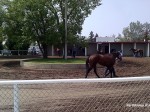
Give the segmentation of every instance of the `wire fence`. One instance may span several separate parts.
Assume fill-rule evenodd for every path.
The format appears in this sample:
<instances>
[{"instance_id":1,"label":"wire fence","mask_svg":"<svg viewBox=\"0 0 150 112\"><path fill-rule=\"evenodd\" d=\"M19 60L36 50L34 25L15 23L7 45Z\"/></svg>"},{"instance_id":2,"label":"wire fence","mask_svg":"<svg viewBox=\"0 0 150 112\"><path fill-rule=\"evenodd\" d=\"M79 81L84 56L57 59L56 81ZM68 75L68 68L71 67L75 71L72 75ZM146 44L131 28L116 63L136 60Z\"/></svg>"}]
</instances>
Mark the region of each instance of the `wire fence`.
<instances>
[{"instance_id":1,"label":"wire fence","mask_svg":"<svg viewBox=\"0 0 150 112\"><path fill-rule=\"evenodd\" d=\"M19 55L42 55L42 54L39 50L34 52L30 50L9 50L3 49L5 50L0 50L0 56L6 56Z\"/></svg>"},{"instance_id":2,"label":"wire fence","mask_svg":"<svg viewBox=\"0 0 150 112\"><path fill-rule=\"evenodd\" d=\"M150 109L150 77L132 77L128 78L119 78L85 79L64 79L42 80L34 80L0 81L0 112L132 112L148 112Z\"/></svg>"},{"instance_id":3,"label":"wire fence","mask_svg":"<svg viewBox=\"0 0 150 112\"><path fill-rule=\"evenodd\" d=\"M3 49L5 50L0 50L0 55L5 56L18 55L27 55L28 54L28 50L9 50Z\"/></svg>"}]
</instances>

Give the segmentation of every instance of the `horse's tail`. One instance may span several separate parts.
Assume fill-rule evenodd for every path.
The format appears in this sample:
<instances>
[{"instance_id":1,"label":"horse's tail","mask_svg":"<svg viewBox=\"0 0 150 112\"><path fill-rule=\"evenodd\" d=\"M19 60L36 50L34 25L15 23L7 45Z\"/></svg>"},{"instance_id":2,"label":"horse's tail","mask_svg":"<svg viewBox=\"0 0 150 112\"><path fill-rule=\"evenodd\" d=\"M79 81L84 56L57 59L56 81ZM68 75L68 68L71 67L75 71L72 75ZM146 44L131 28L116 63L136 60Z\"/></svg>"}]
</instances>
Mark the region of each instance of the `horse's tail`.
<instances>
[{"instance_id":1,"label":"horse's tail","mask_svg":"<svg viewBox=\"0 0 150 112\"><path fill-rule=\"evenodd\" d=\"M86 70L90 69L89 68L89 59L90 55L86 60Z\"/></svg>"}]
</instances>

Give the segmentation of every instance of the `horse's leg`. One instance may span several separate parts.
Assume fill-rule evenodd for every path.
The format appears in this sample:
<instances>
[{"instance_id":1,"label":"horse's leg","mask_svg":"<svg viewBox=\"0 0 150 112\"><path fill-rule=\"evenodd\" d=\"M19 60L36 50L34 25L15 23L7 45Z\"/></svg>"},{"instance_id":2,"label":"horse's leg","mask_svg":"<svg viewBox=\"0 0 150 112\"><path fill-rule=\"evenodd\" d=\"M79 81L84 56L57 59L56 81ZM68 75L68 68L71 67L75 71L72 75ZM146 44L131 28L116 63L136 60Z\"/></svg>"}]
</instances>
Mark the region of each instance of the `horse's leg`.
<instances>
[{"instance_id":1,"label":"horse's leg","mask_svg":"<svg viewBox=\"0 0 150 112\"><path fill-rule=\"evenodd\" d=\"M108 67L107 66L105 72L104 77L107 77L110 73L110 71Z\"/></svg>"},{"instance_id":2,"label":"horse's leg","mask_svg":"<svg viewBox=\"0 0 150 112\"><path fill-rule=\"evenodd\" d=\"M113 78L114 77L118 77L116 74L114 67L112 67Z\"/></svg>"},{"instance_id":3,"label":"horse's leg","mask_svg":"<svg viewBox=\"0 0 150 112\"><path fill-rule=\"evenodd\" d=\"M137 57L140 57L139 54L140 56L140 52L137 52Z\"/></svg>"},{"instance_id":4,"label":"horse's leg","mask_svg":"<svg viewBox=\"0 0 150 112\"><path fill-rule=\"evenodd\" d=\"M134 57L136 57L136 53L134 51L133 56Z\"/></svg>"},{"instance_id":5,"label":"horse's leg","mask_svg":"<svg viewBox=\"0 0 150 112\"><path fill-rule=\"evenodd\" d=\"M137 57L137 53L135 51L135 57Z\"/></svg>"},{"instance_id":6,"label":"horse's leg","mask_svg":"<svg viewBox=\"0 0 150 112\"><path fill-rule=\"evenodd\" d=\"M114 67L109 67L110 75L111 78L116 77L117 77L115 71Z\"/></svg>"},{"instance_id":7,"label":"horse's leg","mask_svg":"<svg viewBox=\"0 0 150 112\"><path fill-rule=\"evenodd\" d=\"M86 69L86 73L85 78L87 78L89 72L91 71L93 67L89 67Z\"/></svg>"},{"instance_id":8,"label":"horse's leg","mask_svg":"<svg viewBox=\"0 0 150 112\"><path fill-rule=\"evenodd\" d=\"M111 67L107 67L105 71L104 77L107 77L109 74L112 75L112 71Z\"/></svg>"},{"instance_id":9,"label":"horse's leg","mask_svg":"<svg viewBox=\"0 0 150 112\"><path fill-rule=\"evenodd\" d=\"M137 57L137 51L135 54L135 57Z\"/></svg>"},{"instance_id":10,"label":"horse's leg","mask_svg":"<svg viewBox=\"0 0 150 112\"><path fill-rule=\"evenodd\" d=\"M97 69L95 64L94 68L94 72L98 78L100 78L98 74L97 73Z\"/></svg>"},{"instance_id":11,"label":"horse's leg","mask_svg":"<svg viewBox=\"0 0 150 112\"><path fill-rule=\"evenodd\" d=\"M113 76L113 68L111 67L107 68L109 69L111 79Z\"/></svg>"},{"instance_id":12,"label":"horse's leg","mask_svg":"<svg viewBox=\"0 0 150 112\"><path fill-rule=\"evenodd\" d=\"M141 51L140 53L139 51L140 56L138 57L142 57Z\"/></svg>"},{"instance_id":13,"label":"horse's leg","mask_svg":"<svg viewBox=\"0 0 150 112\"><path fill-rule=\"evenodd\" d=\"M143 57L143 52L141 52L141 57Z\"/></svg>"}]
</instances>

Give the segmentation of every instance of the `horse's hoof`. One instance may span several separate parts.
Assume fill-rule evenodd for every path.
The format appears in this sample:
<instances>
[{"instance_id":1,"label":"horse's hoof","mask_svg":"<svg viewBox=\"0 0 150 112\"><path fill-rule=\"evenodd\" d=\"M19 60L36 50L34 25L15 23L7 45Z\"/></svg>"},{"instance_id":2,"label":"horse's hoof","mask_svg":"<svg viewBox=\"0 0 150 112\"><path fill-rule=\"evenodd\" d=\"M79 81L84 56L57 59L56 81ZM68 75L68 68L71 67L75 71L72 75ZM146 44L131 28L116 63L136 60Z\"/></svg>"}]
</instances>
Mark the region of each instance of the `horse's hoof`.
<instances>
[{"instance_id":1,"label":"horse's hoof","mask_svg":"<svg viewBox=\"0 0 150 112\"><path fill-rule=\"evenodd\" d=\"M113 76L116 77L120 77L118 76Z\"/></svg>"}]
</instances>

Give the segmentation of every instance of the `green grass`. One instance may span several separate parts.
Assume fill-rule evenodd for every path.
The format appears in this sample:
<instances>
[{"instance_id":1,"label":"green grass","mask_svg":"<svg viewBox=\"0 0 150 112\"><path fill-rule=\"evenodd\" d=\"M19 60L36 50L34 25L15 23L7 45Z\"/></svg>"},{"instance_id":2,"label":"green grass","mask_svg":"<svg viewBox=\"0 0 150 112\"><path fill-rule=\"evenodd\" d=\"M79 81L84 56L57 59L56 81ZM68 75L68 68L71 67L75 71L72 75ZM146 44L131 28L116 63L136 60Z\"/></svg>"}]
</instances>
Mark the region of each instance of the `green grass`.
<instances>
[{"instance_id":1,"label":"green grass","mask_svg":"<svg viewBox=\"0 0 150 112\"><path fill-rule=\"evenodd\" d=\"M42 63L57 63L55 64L60 63L75 63L80 64L81 63L82 64L83 62L84 64L86 59L82 58L76 58L74 59L70 58L66 59L58 58L50 58L48 59L36 59L28 60L28 62Z\"/></svg>"}]
</instances>

